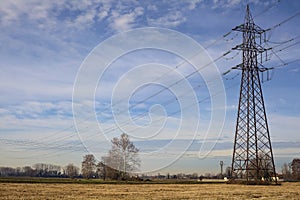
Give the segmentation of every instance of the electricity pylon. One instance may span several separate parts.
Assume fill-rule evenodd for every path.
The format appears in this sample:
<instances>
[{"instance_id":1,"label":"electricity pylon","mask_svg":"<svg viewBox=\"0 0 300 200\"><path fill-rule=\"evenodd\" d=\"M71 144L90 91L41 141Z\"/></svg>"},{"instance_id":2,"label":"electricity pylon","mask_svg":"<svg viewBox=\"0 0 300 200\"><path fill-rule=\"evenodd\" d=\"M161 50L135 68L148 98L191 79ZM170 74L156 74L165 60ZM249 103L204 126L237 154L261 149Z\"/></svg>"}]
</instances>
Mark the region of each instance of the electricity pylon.
<instances>
[{"instance_id":1,"label":"electricity pylon","mask_svg":"<svg viewBox=\"0 0 300 200\"><path fill-rule=\"evenodd\" d=\"M234 179L241 179L247 182L253 181L258 182L264 181L269 182L273 180L277 182L272 149L267 119L264 102L259 73L269 69L259 66L258 59L258 55L262 60L262 53L268 49L261 47L262 37L265 37L265 31L255 24L251 15L248 4L247 6L245 19L243 24L234 28L233 31L239 31L243 33L243 43L233 48L233 50L241 50L243 53L243 63L234 68L242 70L239 102L233 152L231 177Z\"/></svg>"}]
</instances>

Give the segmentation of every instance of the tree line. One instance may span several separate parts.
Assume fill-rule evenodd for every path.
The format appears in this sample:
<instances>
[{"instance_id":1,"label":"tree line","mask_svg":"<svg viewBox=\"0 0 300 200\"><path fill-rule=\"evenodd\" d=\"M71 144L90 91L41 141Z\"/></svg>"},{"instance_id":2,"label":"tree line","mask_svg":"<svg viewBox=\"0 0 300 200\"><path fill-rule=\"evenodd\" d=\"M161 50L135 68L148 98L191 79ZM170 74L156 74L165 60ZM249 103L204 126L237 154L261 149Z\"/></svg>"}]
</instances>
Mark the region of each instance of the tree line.
<instances>
[{"instance_id":1,"label":"tree line","mask_svg":"<svg viewBox=\"0 0 300 200\"><path fill-rule=\"evenodd\" d=\"M57 165L42 163L38 163L31 166L27 166L14 168L10 167L0 167L0 176L19 176L40 177L74 177L79 176L79 168L77 167L73 164L68 164L67 166L63 167Z\"/></svg>"},{"instance_id":2,"label":"tree line","mask_svg":"<svg viewBox=\"0 0 300 200\"><path fill-rule=\"evenodd\" d=\"M71 163L63 167L57 165L41 163L34 164L33 166L27 166L14 168L10 167L0 167L0 176L18 176L41 177L51 177L74 178L84 178L88 179L95 178L100 178L104 180L128 180L133 175L132 173L138 170L140 166L139 149L131 142L129 136L124 133L118 138L116 137L111 140L111 149L107 152L106 156L103 156L98 162L93 154L88 154L84 156L81 165L81 171L78 167ZM296 180L300 180L300 159L293 159L292 163L287 164L285 163L282 167L282 171L281 178L289 181ZM230 167L227 167L224 174L219 174L218 178L226 177L230 177L231 173ZM182 177L180 174L173 177L168 174L166 179ZM194 176L182 176L185 177L196 177ZM162 178L160 174L157 178ZM210 177L209 175L204 177Z\"/></svg>"},{"instance_id":3,"label":"tree line","mask_svg":"<svg viewBox=\"0 0 300 200\"><path fill-rule=\"evenodd\" d=\"M101 161L97 162L95 156L92 154L85 155L82 162L80 174L80 168L71 163L63 167L57 165L41 163L34 164L33 166L27 166L14 168L10 167L0 167L0 176L19 176L42 177L58 177L81 178L98 178L116 180L125 180L129 178L132 172L139 169L140 165L140 160L138 155L139 149L131 142L129 136L124 133L118 138L116 137L111 140L112 148L108 151L107 155L101 158Z\"/></svg>"}]
</instances>

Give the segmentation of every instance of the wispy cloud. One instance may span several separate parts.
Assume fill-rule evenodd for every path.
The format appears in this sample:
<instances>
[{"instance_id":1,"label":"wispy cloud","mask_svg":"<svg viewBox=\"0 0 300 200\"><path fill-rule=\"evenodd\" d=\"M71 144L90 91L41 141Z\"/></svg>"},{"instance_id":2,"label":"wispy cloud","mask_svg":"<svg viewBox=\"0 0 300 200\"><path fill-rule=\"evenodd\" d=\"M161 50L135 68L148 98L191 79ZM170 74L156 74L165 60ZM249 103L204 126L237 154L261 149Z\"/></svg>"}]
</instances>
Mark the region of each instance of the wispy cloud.
<instances>
[{"instance_id":1,"label":"wispy cloud","mask_svg":"<svg viewBox=\"0 0 300 200\"><path fill-rule=\"evenodd\" d=\"M170 27L176 27L182 23L186 21L186 19L180 11L175 11L177 12L171 12L168 14L158 18L154 19L148 18L148 22L150 26L156 26L161 27L159 26Z\"/></svg>"},{"instance_id":2,"label":"wispy cloud","mask_svg":"<svg viewBox=\"0 0 300 200\"><path fill-rule=\"evenodd\" d=\"M112 11L111 15L109 18L109 25L113 30L118 31L123 31L128 30L137 26L137 22L136 21L139 16L143 15L144 11L145 10L141 7L136 7L134 10L127 13L123 13L122 11L118 10L116 10Z\"/></svg>"},{"instance_id":3,"label":"wispy cloud","mask_svg":"<svg viewBox=\"0 0 300 200\"><path fill-rule=\"evenodd\" d=\"M144 1L128 0L124 1L108 0L78 1L60 0L49 1L31 0L12 0L8 1L0 1L0 91L2 95L0 101L0 136L9 139L32 139L32 145L52 143L56 140L65 145L63 137L74 139L72 134L76 133L72 114L72 94L74 81L78 70L83 60L95 46L116 33L136 28L151 26L156 26L164 28L171 28L188 35L205 46L215 43L207 50L211 57L216 58L243 41L240 35L230 34L227 38L214 41L229 31L235 26L242 23L246 3L250 3L252 13L260 13L275 5L273 10L263 12L258 22L267 27L275 24L288 17L299 8L299 1L279 2L274 0L266 1L243 1L239 0L213 1L196 0L186 1L171 0L153 1ZM87 101L77 106L83 111L89 106L96 109L78 119L87 123L81 123L85 133L90 134L92 139L96 140L95 132L100 131L95 117L95 113L105 129L115 128L109 137L117 136L121 131L116 125L111 111L110 102L114 86L122 76L135 66L147 63L159 63L174 68L183 59L167 53L146 51L141 53L136 52L127 56L123 56L112 64L95 90L96 102ZM275 78L266 84L267 106L275 110L268 115L271 132L271 136L277 141L289 142L298 140L299 118L297 111L299 99L297 87L299 80L297 62L292 68L282 69L280 75L281 79ZM137 128L133 122L125 125L134 134L147 137L156 131L166 113L161 112L147 113L151 107L155 104L163 104L173 98L172 94L166 92L140 104L130 111L132 116L147 112L144 117L137 121L138 125L146 125L152 122L149 116L156 122L149 130ZM238 88L227 90L227 115L225 127L220 137L227 141L232 141L236 116ZM154 93L159 88L151 87L140 87L135 93L127 89L138 82L138 78L126 77L120 95L132 95L129 104L137 102ZM273 32L271 39L276 42L290 39L298 29L297 23L298 18L294 18ZM200 103L201 121L198 139L203 139L209 123L211 109L209 101ZM168 121L163 134L159 135L156 139L171 139L174 135L175 129L180 122L179 114L166 117ZM230 60L235 54L231 53L216 63L222 72L241 62L241 54ZM291 60L298 58L299 46L295 46L288 51L278 53L281 58ZM141 73L137 75L141 80L157 79L161 74L159 70L153 68L149 73ZM187 139L193 136L190 126L184 126L183 133L178 139ZM180 109L176 98L173 103L165 107L167 114ZM192 72L191 66L186 64L178 68L178 72L186 75ZM195 90L196 95L201 99L209 95L206 87ZM14 149L13 145L1 146L1 158ZM195 86L203 82L200 76L193 76L188 80ZM216 149L212 156L229 155L226 149ZM225 80L235 75L230 74L224 79L226 86L232 83L239 84L239 79ZM178 79L170 75L162 79L168 84ZM120 116L121 122L128 120L127 112L122 112ZM207 138L212 139L219 135L212 129ZM166 42L169 38L153 36L152 40L159 38L162 42ZM35 139L40 139L44 136L50 136L42 143L38 143ZM190 95L178 84L178 88L186 96ZM69 155L63 155L58 161L63 162ZM295 149L287 149L285 153L291 152L295 154ZM143 40L143 34L134 39ZM54 135L56 131L61 131L62 135ZM17 156L22 157L24 152L20 151ZM271 64L276 64L279 60L272 60ZM54 154L43 149L43 153ZM193 119L187 119L193 125ZM97 124L96 128L89 128ZM120 108L125 106L122 102ZM2 164L5 160L1 159Z\"/></svg>"}]
</instances>

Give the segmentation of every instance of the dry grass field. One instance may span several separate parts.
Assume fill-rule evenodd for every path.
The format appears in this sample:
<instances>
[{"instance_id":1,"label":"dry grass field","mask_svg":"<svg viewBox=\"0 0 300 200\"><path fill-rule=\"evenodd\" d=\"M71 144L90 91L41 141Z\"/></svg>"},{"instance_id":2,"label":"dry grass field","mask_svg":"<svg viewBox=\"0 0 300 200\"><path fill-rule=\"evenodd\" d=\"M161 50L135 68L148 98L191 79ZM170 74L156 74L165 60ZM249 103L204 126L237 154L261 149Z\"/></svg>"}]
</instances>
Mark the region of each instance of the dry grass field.
<instances>
[{"instance_id":1,"label":"dry grass field","mask_svg":"<svg viewBox=\"0 0 300 200\"><path fill-rule=\"evenodd\" d=\"M39 199L43 200L50 199L119 199L196 199L300 199L300 183L284 183L280 186L251 186L241 185L219 184L77 184L53 183L49 184L31 183L0 183L0 199Z\"/></svg>"}]
</instances>

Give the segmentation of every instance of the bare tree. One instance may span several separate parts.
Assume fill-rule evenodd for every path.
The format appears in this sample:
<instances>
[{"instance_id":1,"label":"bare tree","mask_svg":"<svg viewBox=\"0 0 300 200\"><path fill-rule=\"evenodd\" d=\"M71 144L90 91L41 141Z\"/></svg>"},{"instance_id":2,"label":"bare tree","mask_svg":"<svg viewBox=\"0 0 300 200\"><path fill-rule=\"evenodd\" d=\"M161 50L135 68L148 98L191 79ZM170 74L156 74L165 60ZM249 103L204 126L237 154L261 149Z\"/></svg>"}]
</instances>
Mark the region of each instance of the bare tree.
<instances>
[{"instance_id":1,"label":"bare tree","mask_svg":"<svg viewBox=\"0 0 300 200\"><path fill-rule=\"evenodd\" d=\"M77 167L73 164L69 164L65 167L64 172L64 174L72 178L76 177L77 175L78 177L79 172L79 168Z\"/></svg>"},{"instance_id":2,"label":"bare tree","mask_svg":"<svg viewBox=\"0 0 300 200\"><path fill-rule=\"evenodd\" d=\"M284 180L290 180L292 177L290 167L287 163L284 163L282 167L282 173Z\"/></svg>"},{"instance_id":3,"label":"bare tree","mask_svg":"<svg viewBox=\"0 0 300 200\"><path fill-rule=\"evenodd\" d=\"M103 162L102 160L101 162L99 162L96 166L96 172L99 178L103 178L101 179L106 180L107 176L107 171L106 166Z\"/></svg>"},{"instance_id":4,"label":"bare tree","mask_svg":"<svg viewBox=\"0 0 300 200\"><path fill-rule=\"evenodd\" d=\"M231 167L226 167L225 172L225 176L228 178L232 177L231 176Z\"/></svg>"},{"instance_id":5,"label":"bare tree","mask_svg":"<svg viewBox=\"0 0 300 200\"><path fill-rule=\"evenodd\" d=\"M110 163L112 162L110 158L108 157L102 157L102 161L97 164L97 173L98 177L104 179L102 180L110 179L117 180L121 178L121 171L120 171L109 166L110 165L105 163Z\"/></svg>"},{"instance_id":6,"label":"bare tree","mask_svg":"<svg viewBox=\"0 0 300 200\"><path fill-rule=\"evenodd\" d=\"M35 172L34 168L33 170L30 166L24 166L22 169L22 170L24 174L24 176L34 176L36 172Z\"/></svg>"},{"instance_id":7,"label":"bare tree","mask_svg":"<svg viewBox=\"0 0 300 200\"><path fill-rule=\"evenodd\" d=\"M89 155L85 155L83 159L82 166L82 174L84 178L92 178L95 174L96 165L96 161L94 155L92 154L87 154Z\"/></svg>"},{"instance_id":8,"label":"bare tree","mask_svg":"<svg viewBox=\"0 0 300 200\"><path fill-rule=\"evenodd\" d=\"M33 165L33 168L36 170L37 176L48 177L58 176L60 175L61 167L57 165L42 163L37 163Z\"/></svg>"},{"instance_id":9,"label":"bare tree","mask_svg":"<svg viewBox=\"0 0 300 200\"><path fill-rule=\"evenodd\" d=\"M267 181L272 181L274 176L276 176L276 174L274 174L272 170L271 159L272 158L267 155L262 153L260 154L259 154L257 159L255 158L251 159L247 167L248 167L249 176L258 181L262 180Z\"/></svg>"},{"instance_id":10,"label":"bare tree","mask_svg":"<svg viewBox=\"0 0 300 200\"><path fill-rule=\"evenodd\" d=\"M133 171L138 169L140 166L140 160L138 156L139 149L135 147L135 146L130 140L128 135L124 133L119 137L121 138L113 138L111 142L112 142L112 147L110 151L108 152L108 156L102 158L102 161L105 166L106 174L106 176L113 179L117 179L121 177L123 179L125 179L129 173Z\"/></svg>"},{"instance_id":11,"label":"bare tree","mask_svg":"<svg viewBox=\"0 0 300 200\"><path fill-rule=\"evenodd\" d=\"M294 159L293 160L291 164L292 174L293 179L296 180L300 180L300 159L296 158Z\"/></svg>"},{"instance_id":12,"label":"bare tree","mask_svg":"<svg viewBox=\"0 0 300 200\"><path fill-rule=\"evenodd\" d=\"M12 176L16 175L16 169L11 167L0 167L0 176Z\"/></svg>"}]
</instances>

